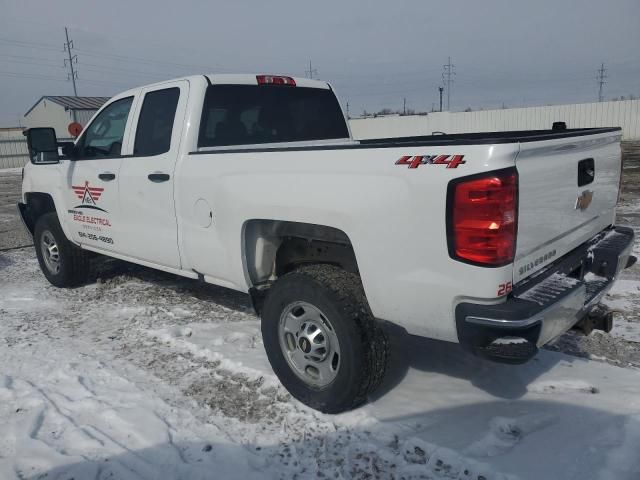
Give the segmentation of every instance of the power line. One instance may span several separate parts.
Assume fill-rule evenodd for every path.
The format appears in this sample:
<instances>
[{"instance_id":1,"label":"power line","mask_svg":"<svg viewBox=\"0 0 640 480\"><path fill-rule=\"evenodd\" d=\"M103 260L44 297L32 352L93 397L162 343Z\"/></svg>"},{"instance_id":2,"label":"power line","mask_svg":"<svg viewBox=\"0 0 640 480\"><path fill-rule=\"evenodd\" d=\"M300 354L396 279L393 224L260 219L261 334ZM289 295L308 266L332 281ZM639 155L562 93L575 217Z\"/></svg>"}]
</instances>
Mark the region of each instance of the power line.
<instances>
[{"instance_id":1,"label":"power line","mask_svg":"<svg viewBox=\"0 0 640 480\"><path fill-rule=\"evenodd\" d=\"M159 73L137 71L123 68L113 67L82 62L83 70L99 73L110 72L114 70L121 71L136 75L141 75L149 77L158 78ZM13 64L28 65L32 65L40 67L44 67L60 69L59 64L25 61L9 59L7 62ZM44 76L38 72L5 72L14 75L35 75L43 78L54 79L64 81L69 81L69 78L64 80L51 76ZM129 86L122 83L108 82L96 79L91 81L93 82L114 85L120 85ZM39 57L23 57L26 58L32 58L49 62L50 60ZM0 57L13 57L13 56L0 54ZM78 79L78 75L77 70L74 69L76 79ZM66 68L67 64L66 62L62 68ZM22 56L15 56L17 58L22 58ZM87 80L84 76L83 81Z\"/></svg>"},{"instance_id":2,"label":"power line","mask_svg":"<svg viewBox=\"0 0 640 480\"><path fill-rule=\"evenodd\" d=\"M17 60L7 59L9 60L5 60L5 62L25 65L32 65L42 67L48 67L60 69L60 68L59 64L44 63L38 62L34 62Z\"/></svg>"},{"instance_id":3,"label":"power line","mask_svg":"<svg viewBox=\"0 0 640 480\"><path fill-rule=\"evenodd\" d=\"M346 78L351 79L363 76L369 78L373 77L383 79L388 79L388 82L375 81L373 83L358 81L357 88L368 85L384 85L388 84L399 85L403 83L414 83L423 82L425 77L434 72L426 70L413 70L400 72L388 72L377 75L361 72L337 73L329 75L332 79ZM210 66L162 61L139 57L125 55L121 55L99 51L74 48L74 50L83 56L87 56L120 61L134 62L138 65L143 64L159 68L159 65L167 65L184 68L207 69L214 69ZM537 83L549 80L565 80L563 76L556 73L530 72L526 74L528 79L534 79ZM495 77L496 71L487 72L483 69L468 73L465 67L465 78L470 79L466 82L485 79L488 81ZM4 38L0 38L0 42L10 42L22 44L26 44L27 48L40 48L57 51L59 50L42 43L28 42ZM581 80L588 81L592 76L585 72L584 76L573 73L566 77L567 81ZM226 71L230 69L215 68L219 71ZM44 59L41 57L30 57L34 59ZM404 80L391 80L394 78L401 78ZM315 70L313 77L318 77ZM409 78L416 78L410 81ZM500 75L504 73L496 72Z\"/></svg>"},{"instance_id":4,"label":"power line","mask_svg":"<svg viewBox=\"0 0 640 480\"><path fill-rule=\"evenodd\" d=\"M597 76L597 80L599 87L598 99L599 103L604 101L603 91L603 87L606 82L605 79L609 77L606 74L606 68L604 67L604 63L602 63L600 69L597 70L598 75Z\"/></svg>"},{"instance_id":5,"label":"power line","mask_svg":"<svg viewBox=\"0 0 640 480\"><path fill-rule=\"evenodd\" d=\"M138 70L134 70L127 68L116 67L104 65L95 64L91 63L87 63L83 61L78 65L82 65L83 70L98 72L107 72L116 71L129 73L135 75L140 75L144 76L151 77L158 79L158 76L162 76L164 73L156 72L147 72Z\"/></svg>"},{"instance_id":6,"label":"power line","mask_svg":"<svg viewBox=\"0 0 640 480\"><path fill-rule=\"evenodd\" d=\"M73 41L69 39L68 30L65 26L65 32L66 42L63 47L68 54L68 65L70 69L70 78L73 84L74 96L78 97L77 92L76 82L77 76L77 71L74 70L74 62L77 63L78 59L77 55L72 55L71 50L73 47ZM67 66L67 59L64 60L64 65Z\"/></svg>"},{"instance_id":7,"label":"power line","mask_svg":"<svg viewBox=\"0 0 640 480\"><path fill-rule=\"evenodd\" d=\"M55 62L57 67L59 65L57 61L49 58L39 57L35 57L23 55L12 55L8 54L0 53L0 57L7 58L18 59L37 60L49 62Z\"/></svg>"},{"instance_id":8,"label":"power line","mask_svg":"<svg viewBox=\"0 0 640 480\"><path fill-rule=\"evenodd\" d=\"M227 69L215 68L209 66L162 61L139 57L113 54L105 52L81 49L73 47L75 51L86 56L112 59L118 61L131 61L144 64L162 66L170 66L193 69L199 69L213 71L215 70L220 71ZM43 43L31 42L6 38L0 38L0 43L19 48L25 48L47 50L59 52L59 49Z\"/></svg>"},{"instance_id":9,"label":"power line","mask_svg":"<svg viewBox=\"0 0 640 480\"><path fill-rule=\"evenodd\" d=\"M455 70L455 65L451 63L451 58L449 55L447 64L443 65L443 75L442 73L443 82L446 86L447 96L447 111L450 111L450 107L451 85L454 81L453 77L456 75Z\"/></svg>"},{"instance_id":10,"label":"power line","mask_svg":"<svg viewBox=\"0 0 640 480\"><path fill-rule=\"evenodd\" d=\"M67 82L69 80L53 76L36 74L19 72L12 72L0 71L0 76L3 76L13 78L22 78L29 79L46 80L62 82ZM85 79L83 76L83 82L86 83L101 85L105 85L123 87L131 87L131 85L120 83L111 82L95 79L89 78Z\"/></svg>"},{"instance_id":11,"label":"power line","mask_svg":"<svg viewBox=\"0 0 640 480\"><path fill-rule=\"evenodd\" d=\"M18 40L14 40L5 38L0 38L0 43L4 43L15 47L22 48L35 48L54 51L58 52L59 50L58 48L50 46L51 45L35 42L30 42Z\"/></svg>"},{"instance_id":12,"label":"power line","mask_svg":"<svg viewBox=\"0 0 640 480\"><path fill-rule=\"evenodd\" d=\"M221 69L216 69L209 66L190 64L186 64L162 61L154 60L138 57L113 54L90 50L80 49L76 49L76 51L86 56L102 58L109 58L118 61L133 61L137 63L152 65L172 66L184 68L204 70L209 70L213 71L216 70L220 71Z\"/></svg>"},{"instance_id":13,"label":"power line","mask_svg":"<svg viewBox=\"0 0 640 480\"><path fill-rule=\"evenodd\" d=\"M17 72L12 72L0 71L0 75L14 77L19 78L23 78L42 79L59 81L64 82L68 81L61 78L53 76L43 75L29 73Z\"/></svg>"}]
</instances>

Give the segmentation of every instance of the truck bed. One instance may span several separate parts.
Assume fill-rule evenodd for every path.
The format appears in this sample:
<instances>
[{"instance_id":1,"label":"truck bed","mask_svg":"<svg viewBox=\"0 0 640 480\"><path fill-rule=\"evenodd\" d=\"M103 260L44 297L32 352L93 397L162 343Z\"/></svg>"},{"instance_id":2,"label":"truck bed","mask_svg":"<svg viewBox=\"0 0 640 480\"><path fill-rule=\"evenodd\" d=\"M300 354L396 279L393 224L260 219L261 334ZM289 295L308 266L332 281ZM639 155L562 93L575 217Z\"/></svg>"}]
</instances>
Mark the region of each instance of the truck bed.
<instances>
[{"instance_id":1,"label":"truck bed","mask_svg":"<svg viewBox=\"0 0 640 480\"><path fill-rule=\"evenodd\" d=\"M621 131L621 127L608 127L606 128L583 128L560 130L520 130L508 131L426 135L420 136L394 137L358 140L351 143L325 143L313 145L268 146L262 145L226 148L202 148L195 152L189 153L225 153L298 151L354 149L369 148L396 148L394 147L477 145L519 143L551 140Z\"/></svg>"},{"instance_id":2,"label":"truck bed","mask_svg":"<svg viewBox=\"0 0 640 480\"><path fill-rule=\"evenodd\" d=\"M612 132L621 130L620 126L607 128L582 128L559 130L524 130L447 134L369 139L358 141L362 145L381 147L390 144L394 146L403 145L458 145L481 144L514 143L529 142L574 137L595 134Z\"/></svg>"}]
</instances>

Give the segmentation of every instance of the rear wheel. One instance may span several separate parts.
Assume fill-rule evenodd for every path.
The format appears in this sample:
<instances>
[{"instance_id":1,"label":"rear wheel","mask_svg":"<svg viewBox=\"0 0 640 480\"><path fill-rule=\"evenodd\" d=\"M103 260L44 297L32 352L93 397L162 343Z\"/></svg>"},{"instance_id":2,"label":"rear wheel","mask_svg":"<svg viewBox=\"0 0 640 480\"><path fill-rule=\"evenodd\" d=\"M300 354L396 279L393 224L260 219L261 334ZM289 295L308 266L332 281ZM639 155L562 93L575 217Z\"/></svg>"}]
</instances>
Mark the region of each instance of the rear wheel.
<instances>
[{"instance_id":1,"label":"rear wheel","mask_svg":"<svg viewBox=\"0 0 640 480\"><path fill-rule=\"evenodd\" d=\"M312 304L303 301L299 301L286 306L280 316L278 327L278 336L281 350L291 370L303 381L311 386L321 388L330 384L335 378L339 370L341 353L339 340L335 329L325 314Z\"/></svg>"},{"instance_id":2,"label":"rear wheel","mask_svg":"<svg viewBox=\"0 0 640 480\"><path fill-rule=\"evenodd\" d=\"M293 396L307 405L326 413L337 413L352 409L362 404L382 381L388 360L388 342L385 334L371 314L360 280L359 276L330 265L309 265L296 270L280 278L269 291L262 312L262 334L267 355L274 371L282 383Z\"/></svg>"},{"instance_id":3,"label":"rear wheel","mask_svg":"<svg viewBox=\"0 0 640 480\"><path fill-rule=\"evenodd\" d=\"M89 254L83 251L68 241L63 232L56 213L52 212L40 216L35 224L34 235L34 244L39 264L44 275L50 283L57 287L71 287L79 285L86 281L89 273Z\"/></svg>"}]
</instances>

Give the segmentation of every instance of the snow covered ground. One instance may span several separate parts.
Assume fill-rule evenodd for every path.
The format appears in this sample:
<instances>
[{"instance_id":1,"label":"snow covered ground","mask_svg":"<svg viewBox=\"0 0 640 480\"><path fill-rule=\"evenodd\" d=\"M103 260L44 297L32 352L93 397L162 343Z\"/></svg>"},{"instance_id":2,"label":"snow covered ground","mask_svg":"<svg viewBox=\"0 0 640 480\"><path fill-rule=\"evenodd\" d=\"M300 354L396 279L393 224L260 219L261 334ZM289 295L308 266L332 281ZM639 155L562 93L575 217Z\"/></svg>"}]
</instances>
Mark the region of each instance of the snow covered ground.
<instances>
[{"instance_id":1,"label":"snow covered ground","mask_svg":"<svg viewBox=\"0 0 640 480\"><path fill-rule=\"evenodd\" d=\"M500 366L468 356L457 347L391 332L394 346L392 370L382 392L366 406L354 412L336 416L321 415L290 399L270 370L259 336L259 323L241 294L114 262L104 267L99 282L73 290L58 290L45 283L30 248L0 253L0 390L0 478L94 479L306 478L553 479L640 479L640 372L636 370L545 350L526 366Z\"/></svg>"}]
</instances>

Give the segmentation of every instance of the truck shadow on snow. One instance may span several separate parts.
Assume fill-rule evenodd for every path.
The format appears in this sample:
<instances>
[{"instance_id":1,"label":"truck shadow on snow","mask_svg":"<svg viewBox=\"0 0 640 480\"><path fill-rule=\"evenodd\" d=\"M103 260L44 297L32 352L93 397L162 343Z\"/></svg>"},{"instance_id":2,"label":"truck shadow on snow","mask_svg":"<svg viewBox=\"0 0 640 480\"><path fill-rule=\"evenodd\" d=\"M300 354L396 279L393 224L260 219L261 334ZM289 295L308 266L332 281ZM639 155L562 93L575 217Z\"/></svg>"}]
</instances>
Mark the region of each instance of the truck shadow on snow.
<instances>
[{"instance_id":1,"label":"truck shadow on snow","mask_svg":"<svg viewBox=\"0 0 640 480\"><path fill-rule=\"evenodd\" d=\"M132 430L119 432L117 437L128 438L132 444L116 440L113 433L101 435L101 412L97 411L92 424L81 427L92 432L102 446L96 449L94 445L73 444L72 453L65 450L65 436L75 434L77 429L61 429L59 445L49 444L45 438L38 452L42 455L38 461L27 452L16 452L14 471L22 479L166 479L196 480L202 479L339 478L369 479L373 478L499 480L524 479L614 478L621 480L637 479L640 461L635 453L640 432L638 416L612 413L612 404L600 410L579 405L579 399L571 404L555 401L551 393L549 400L489 401L401 416L388 415L373 425L341 427L322 433L322 423L333 424L334 417L322 416L304 431L293 432L295 439L274 438L271 442L245 443L219 442L224 435L212 427L210 437L188 442L173 441L178 436L168 422L164 433L131 424ZM112 410L109 419L119 413ZM156 444L153 439L166 439ZM154 445L142 449L141 444Z\"/></svg>"},{"instance_id":2,"label":"truck shadow on snow","mask_svg":"<svg viewBox=\"0 0 640 480\"><path fill-rule=\"evenodd\" d=\"M475 356L456 344L410 335L402 328L392 324L386 324L385 329L389 335L391 360L383 384L372 396L373 400L383 397L394 390L403 380L410 369L441 374L466 380L475 386L496 397L507 399L517 399L527 393L528 385L545 372L551 369L559 361L573 362L577 357L550 354L544 350L526 365L508 365L500 364ZM203 302L209 302L244 313L254 313L248 295L222 287L216 286L117 260L99 260L98 276L104 281L124 275L128 275L162 288L167 288L178 294L190 295Z\"/></svg>"},{"instance_id":3,"label":"truck shadow on snow","mask_svg":"<svg viewBox=\"0 0 640 480\"><path fill-rule=\"evenodd\" d=\"M410 369L441 374L451 377L467 380L476 387L496 397L506 399L518 399L527 393L529 384L560 361L572 362L576 358L549 353L543 350L525 365L511 365L496 363L474 355L457 344L410 335L403 328L393 325L386 325L391 347L391 359L385 380L373 398L379 398L389 393L402 382Z\"/></svg>"}]
</instances>

